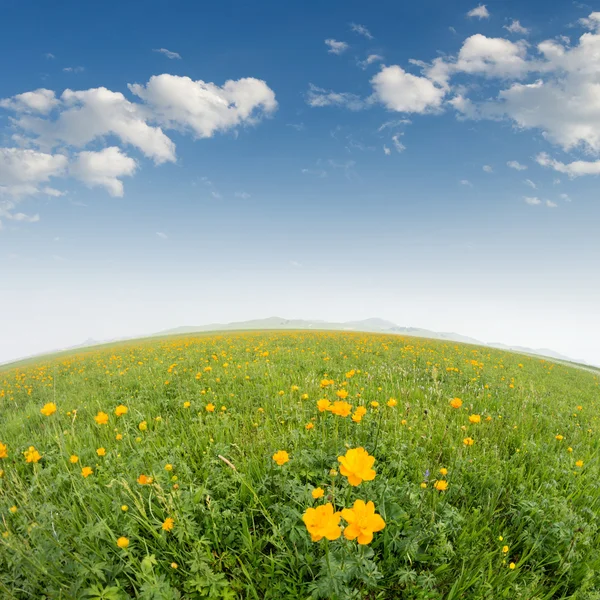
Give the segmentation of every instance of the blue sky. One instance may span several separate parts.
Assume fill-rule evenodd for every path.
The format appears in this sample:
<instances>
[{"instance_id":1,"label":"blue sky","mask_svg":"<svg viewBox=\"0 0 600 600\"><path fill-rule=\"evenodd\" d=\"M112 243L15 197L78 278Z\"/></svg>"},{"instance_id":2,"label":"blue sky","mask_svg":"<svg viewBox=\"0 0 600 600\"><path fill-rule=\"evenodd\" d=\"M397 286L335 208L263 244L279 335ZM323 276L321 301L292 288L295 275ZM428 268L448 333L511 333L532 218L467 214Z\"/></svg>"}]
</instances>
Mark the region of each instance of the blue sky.
<instances>
[{"instance_id":1,"label":"blue sky","mask_svg":"<svg viewBox=\"0 0 600 600\"><path fill-rule=\"evenodd\" d=\"M597 175L600 171L600 14L585 4L534 2L297 2L223 3L169 2L50 3L0 0L0 53L7 58L0 86L0 270L0 361L81 342L148 333L170 327L271 316L347 320L377 316L405 325L464 333L485 341L547 347L600 365L599 201Z\"/></svg>"}]
</instances>

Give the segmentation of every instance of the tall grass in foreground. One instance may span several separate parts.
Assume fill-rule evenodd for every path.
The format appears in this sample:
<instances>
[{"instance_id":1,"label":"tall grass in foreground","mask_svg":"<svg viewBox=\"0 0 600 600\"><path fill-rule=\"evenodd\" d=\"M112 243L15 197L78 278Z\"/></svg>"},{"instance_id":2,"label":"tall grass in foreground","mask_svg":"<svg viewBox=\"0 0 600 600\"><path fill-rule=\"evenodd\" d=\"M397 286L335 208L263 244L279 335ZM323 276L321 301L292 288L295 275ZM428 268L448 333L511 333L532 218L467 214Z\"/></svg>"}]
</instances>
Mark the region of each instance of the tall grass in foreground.
<instances>
[{"instance_id":1,"label":"tall grass in foreground","mask_svg":"<svg viewBox=\"0 0 600 600\"><path fill-rule=\"evenodd\" d=\"M600 600L600 391L598 375L533 357L438 341L354 333L270 332L164 339L82 353L0 373L0 597L24 599L246 599L524 599ZM369 503L377 517L363 517L359 500Z\"/></svg>"}]
</instances>

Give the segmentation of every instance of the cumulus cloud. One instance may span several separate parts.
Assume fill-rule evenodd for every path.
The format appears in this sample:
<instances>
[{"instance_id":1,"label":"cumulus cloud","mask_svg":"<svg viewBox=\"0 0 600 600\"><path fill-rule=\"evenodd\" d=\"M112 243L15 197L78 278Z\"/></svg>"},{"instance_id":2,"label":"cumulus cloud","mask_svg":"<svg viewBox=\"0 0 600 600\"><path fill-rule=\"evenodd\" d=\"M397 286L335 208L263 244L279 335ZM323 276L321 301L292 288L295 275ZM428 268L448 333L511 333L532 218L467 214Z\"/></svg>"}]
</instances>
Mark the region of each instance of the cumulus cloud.
<instances>
[{"instance_id":1,"label":"cumulus cloud","mask_svg":"<svg viewBox=\"0 0 600 600\"><path fill-rule=\"evenodd\" d=\"M513 20L511 24L507 26L505 24L504 29L505 29L512 33L522 34L523 35L527 35L530 31L529 29L521 25L519 20Z\"/></svg>"},{"instance_id":2,"label":"cumulus cloud","mask_svg":"<svg viewBox=\"0 0 600 600\"><path fill-rule=\"evenodd\" d=\"M311 83L306 96L307 103L312 107L338 106L342 106L352 110L360 110L366 107L366 103L358 95L344 92L340 93L324 89L316 86Z\"/></svg>"},{"instance_id":3,"label":"cumulus cloud","mask_svg":"<svg viewBox=\"0 0 600 600\"><path fill-rule=\"evenodd\" d=\"M556 208L558 206L555 202L548 200L546 200L546 206L550 208Z\"/></svg>"},{"instance_id":4,"label":"cumulus cloud","mask_svg":"<svg viewBox=\"0 0 600 600\"><path fill-rule=\"evenodd\" d=\"M181 57L179 53L171 51L167 49L163 48L158 48L160 49L153 49L154 52L160 53L170 59L181 59Z\"/></svg>"},{"instance_id":5,"label":"cumulus cloud","mask_svg":"<svg viewBox=\"0 0 600 600\"><path fill-rule=\"evenodd\" d=\"M329 47L328 52L334 54L339 55L346 51L350 47L347 43L342 41L338 41L334 39L326 39L324 43Z\"/></svg>"},{"instance_id":6,"label":"cumulus cloud","mask_svg":"<svg viewBox=\"0 0 600 600\"><path fill-rule=\"evenodd\" d=\"M12 110L16 112L23 112L40 113L45 114L49 112L60 103L55 97L55 93L51 90L41 88L34 91L22 93L9 98L0 99L0 107Z\"/></svg>"},{"instance_id":7,"label":"cumulus cloud","mask_svg":"<svg viewBox=\"0 0 600 600\"><path fill-rule=\"evenodd\" d=\"M535 197L525 197L523 198L525 202L526 203L533 206L542 204L541 203L541 201L539 198Z\"/></svg>"},{"instance_id":8,"label":"cumulus cloud","mask_svg":"<svg viewBox=\"0 0 600 600\"><path fill-rule=\"evenodd\" d=\"M592 161L584 161L580 160L569 163L564 163L552 158L546 153L541 153L536 156L536 161L540 166L551 168L559 172L566 174L570 177L573 178L585 175L596 175L600 174L600 160Z\"/></svg>"},{"instance_id":9,"label":"cumulus cloud","mask_svg":"<svg viewBox=\"0 0 600 600\"><path fill-rule=\"evenodd\" d=\"M488 173L492 173L493 171L493 170L492 166L488 165L484 165L482 168L484 172Z\"/></svg>"},{"instance_id":10,"label":"cumulus cloud","mask_svg":"<svg viewBox=\"0 0 600 600\"><path fill-rule=\"evenodd\" d=\"M490 38L480 34L475 34L465 40L459 52L457 61L453 69L464 73L481 75L486 77L513 78L519 78L525 75L530 68L526 60L527 46L523 41L514 42L501 38Z\"/></svg>"},{"instance_id":11,"label":"cumulus cloud","mask_svg":"<svg viewBox=\"0 0 600 600\"><path fill-rule=\"evenodd\" d=\"M361 35L370 40L373 39L373 36L368 29L364 26L359 24L351 23L351 29L352 31Z\"/></svg>"},{"instance_id":12,"label":"cumulus cloud","mask_svg":"<svg viewBox=\"0 0 600 600\"><path fill-rule=\"evenodd\" d=\"M518 161L509 161L507 162L507 166L512 169L519 171L527 170L528 167L519 163Z\"/></svg>"},{"instance_id":13,"label":"cumulus cloud","mask_svg":"<svg viewBox=\"0 0 600 600\"><path fill-rule=\"evenodd\" d=\"M434 111L440 107L445 94L444 90L434 85L429 79L408 73L398 65L383 67L380 72L371 79L374 91L373 98L383 104L390 110L409 113L422 113Z\"/></svg>"},{"instance_id":14,"label":"cumulus cloud","mask_svg":"<svg viewBox=\"0 0 600 600\"><path fill-rule=\"evenodd\" d=\"M244 78L237 80L229 80L222 86L186 77L163 74L156 76L152 76L146 85L134 84L129 86L130 91L143 100L151 112L151 117L168 129L190 130L199 138L212 137L216 132L232 129L240 125L253 125L259 122L263 117L271 115L277 108L275 94L263 80L252 78Z\"/></svg>"},{"instance_id":15,"label":"cumulus cloud","mask_svg":"<svg viewBox=\"0 0 600 600\"><path fill-rule=\"evenodd\" d=\"M467 13L467 17L473 18L477 18L482 19L490 17L490 13L487 9L486 5L479 5L471 10Z\"/></svg>"},{"instance_id":16,"label":"cumulus cloud","mask_svg":"<svg viewBox=\"0 0 600 600\"><path fill-rule=\"evenodd\" d=\"M118 147L107 147L100 151L84 151L79 153L69 169L69 174L90 187L101 186L105 188L111 196L122 197L124 192L122 181L118 178L133 175L137 167L136 161L122 152Z\"/></svg>"}]
</instances>

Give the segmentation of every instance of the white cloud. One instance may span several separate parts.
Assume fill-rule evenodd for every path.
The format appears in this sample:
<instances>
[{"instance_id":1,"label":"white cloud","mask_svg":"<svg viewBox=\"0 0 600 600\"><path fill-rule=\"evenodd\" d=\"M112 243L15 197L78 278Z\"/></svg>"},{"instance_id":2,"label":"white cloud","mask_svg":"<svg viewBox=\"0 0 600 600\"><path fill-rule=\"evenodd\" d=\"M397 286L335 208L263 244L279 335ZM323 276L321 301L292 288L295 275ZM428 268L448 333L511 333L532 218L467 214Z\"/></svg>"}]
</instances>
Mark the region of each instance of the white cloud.
<instances>
[{"instance_id":1,"label":"white cloud","mask_svg":"<svg viewBox=\"0 0 600 600\"><path fill-rule=\"evenodd\" d=\"M45 53L44 56L47 59L55 59L55 55L51 53Z\"/></svg>"},{"instance_id":2,"label":"white cloud","mask_svg":"<svg viewBox=\"0 0 600 600\"><path fill-rule=\"evenodd\" d=\"M374 90L373 98L385 105L388 109L400 112L413 113L422 113L434 111L440 108L442 100L445 94L444 90L434 85L429 79L409 74L397 65L383 67L380 72L371 79Z\"/></svg>"},{"instance_id":3,"label":"white cloud","mask_svg":"<svg viewBox=\"0 0 600 600\"><path fill-rule=\"evenodd\" d=\"M473 185L470 181L466 179L463 179L458 182L462 185L468 186L469 187L473 187Z\"/></svg>"},{"instance_id":4,"label":"white cloud","mask_svg":"<svg viewBox=\"0 0 600 600\"><path fill-rule=\"evenodd\" d=\"M168 235L163 232L156 232L156 234L159 238L164 239L168 239Z\"/></svg>"},{"instance_id":5,"label":"white cloud","mask_svg":"<svg viewBox=\"0 0 600 600\"><path fill-rule=\"evenodd\" d=\"M549 200L546 200L546 206L550 208L556 208L558 205L555 203Z\"/></svg>"},{"instance_id":6,"label":"white cloud","mask_svg":"<svg viewBox=\"0 0 600 600\"><path fill-rule=\"evenodd\" d=\"M49 112L60 103L55 97L55 93L51 90L41 88L34 91L22 93L12 97L0 100L0 107L12 110L16 112L35 112L44 114Z\"/></svg>"},{"instance_id":7,"label":"white cloud","mask_svg":"<svg viewBox=\"0 0 600 600\"><path fill-rule=\"evenodd\" d=\"M181 57L179 53L171 51L167 49L163 48L158 48L160 49L153 49L154 52L160 53L166 56L167 58L172 59L181 59Z\"/></svg>"},{"instance_id":8,"label":"white cloud","mask_svg":"<svg viewBox=\"0 0 600 600\"><path fill-rule=\"evenodd\" d=\"M530 179L526 179L525 181L524 179L524 183L533 189L537 189L537 185L531 180Z\"/></svg>"},{"instance_id":9,"label":"white cloud","mask_svg":"<svg viewBox=\"0 0 600 600\"><path fill-rule=\"evenodd\" d=\"M391 155L391 149L385 145L383 145L383 148L384 154L388 156Z\"/></svg>"},{"instance_id":10,"label":"white cloud","mask_svg":"<svg viewBox=\"0 0 600 600\"><path fill-rule=\"evenodd\" d=\"M562 181L558 178L554 178L553 181L553 185L559 185L561 182Z\"/></svg>"},{"instance_id":11,"label":"white cloud","mask_svg":"<svg viewBox=\"0 0 600 600\"><path fill-rule=\"evenodd\" d=\"M146 103L152 118L169 129L190 130L199 138L212 137L215 132L229 130L241 125L252 125L258 123L264 116L268 116L275 112L277 105L274 93L264 81L253 78L242 78L238 80L229 80L222 86L200 80L195 81L188 77L163 74L156 76L152 76L145 86L138 84L128 85L129 89Z\"/></svg>"},{"instance_id":12,"label":"white cloud","mask_svg":"<svg viewBox=\"0 0 600 600\"><path fill-rule=\"evenodd\" d=\"M364 26L359 24L351 23L351 30L361 35L370 40L374 38L373 37L369 30Z\"/></svg>"},{"instance_id":13,"label":"white cloud","mask_svg":"<svg viewBox=\"0 0 600 600\"><path fill-rule=\"evenodd\" d=\"M68 160L66 156L59 154L53 155L29 149L15 148L0 148L0 195L9 196L16 198L39 193L38 185L47 181L53 177L58 177L63 175L67 167Z\"/></svg>"},{"instance_id":14,"label":"white cloud","mask_svg":"<svg viewBox=\"0 0 600 600\"><path fill-rule=\"evenodd\" d=\"M535 197L525 197L523 198L526 203L530 205L539 205L541 204L541 200L539 198Z\"/></svg>"},{"instance_id":15,"label":"white cloud","mask_svg":"<svg viewBox=\"0 0 600 600\"><path fill-rule=\"evenodd\" d=\"M592 30L596 30L600 29L600 12L593 12L587 17L579 19L579 24L588 29Z\"/></svg>"},{"instance_id":16,"label":"white cloud","mask_svg":"<svg viewBox=\"0 0 600 600\"><path fill-rule=\"evenodd\" d=\"M240 191L242 192L235 192L235 197L243 199L249 199L251 196L252 195L244 191Z\"/></svg>"},{"instance_id":17,"label":"white cloud","mask_svg":"<svg viewBox=\"0 0 600 600\"><path fill-rule=\"evenodd\" d=\"M568 194L564 193L562 193L561 195L560 193L560 198L565 201L567 202L571 202L572 200Z\"/></svg>"},{"instance_id":18,"label":"white cloud","mask_svg":"<svg viewBox=\"0 0 600 600\"><path fill-rule=\"evenodd\" d=\"M76 66L78 67L68 67L62 68L63 72L74 73L79 73L84 72L85 68L81 66Z\"/></svg>"},{"instance_id":19,"label":"white cloud","mask_svg":"<svg viewBox=\"0 0 600 600\"><path fill-rule=\"evenodd\" d=\"M3 213L2 217L3 216L15 221L22 222L29 222L27 223L39 222L40 218L39 214L32 215L28 215L24 213L20 212L18 213L12 213L14 214L7 213Z\"/></svg>"},{"instance_id":20,"label":"white cloud","mask_svg":"<svg viewBox=\"0 0 600 600\"><path fill-rule=\"evenodd\" d=\"M451 26L448 28L451 33L456 34L457 34L457 30L453 27Z\"/></svg>"},{"instance_id":21,"label":"white cloud","mask_svg":"<svg viewBox=\"0 0 600 600\"><path fill-rule=\"evenodd\" d=\"M519 171L527 170L528 167L519 163L518 161L509 161L507 162L507 166L512 169Z\"/></svg>"},{"instance_id":22,"label":"white cloud","mask_svg":"<svg viewBox=\"0 0 600 600\"><path fill-rule=\"evenodd\" d=\"M301 171L303 174L316 176L320 178L323 178L327 176L327 172L325 170L321 169L311 169L303 168Z\"/></svg>"},{"instance_id":23,"label":"white cloud","mask_svg":"<svg viewBox=\"0 0 600 600\"><path fill-rule=\"evenodd\" d=\"M484 172L488 173L492 173L493 172L493 168L489 165L484 165L482 168Z\"/></svg>"},{"instance_id":24,"label":"white cloud","mask_svg":"<svg viewBox=\"0 0 600 600\"><path fill-rule=\"evenodd\" d=\"M399 140L399 135L393 135L392 138L393 145L397 152L403 152L406 148L404 144Z\"/></svg>"},{"instance_id":25,"label":"white cloud","mask_svg":"<svg viewBox=\"0 0 600 600\"><path fill-rule=\"evenodd\" d=\"M536 162L542 166L551 168L559 172L566 174L570 177L573 178L585 175L596 175L600 174L600 160L592 161L583 161L579 160L566 164L555 159L550 158L547 153L541 153L536 156Z\"/></svg>"},{"instance_id":26,"label":"white cloud","mask_svg":"<svg viewBox=\"0 0 600 600\"><path fill-rule=\"evenodd\" d=\"M412 123L411 119L396 119L387 121L380 126L377 130L379 132L389 128L390 129L398 128L404 125L408 125Z\"/></svg>"},{"instance_id":27,"label":"white cloud","mask_svg":"<svg viewBox=\"0 0 600 600\"><path fill-rule=\"evenodd\" d=\"M48 186L47 186L43 188L42 187L41 192L49 196L54 197L61 197L67 194L64 192Z\"/></svg>"},{"instance_id":28,"label":"white cloud","mask_svg":"<svg viewBox=\"0 0 600 600\"><path fill-rule=\"evenodd\" d=\"M376 62L380 62L383 60L383 56L376 54L369 54L365 60L357 62L358 66L362 68L363 70L365 69L370 65Z\"/></svg>"},{"instance_id":29,"label":"white cloud","mask_svg":"<svg viewBox=\"0 0 600 600\"><path fill-rule=\"evenodd\" d=\"M108 147L98 152L88 151L80 152L70 167L69 173L90 187L99 186L106 188L110 195L118 197L123 196L123 182L118 178L133 175L137 167L136 161L126 155L117 147Z\"/></svg>"},{"instance_id":30,"label":"white cloud","mask_svg":"<svg viewBox=\"0 0 600 600\"><path fill-rule=\"evenodd\" d=\"M523 41L514 42L501 38L490 38L480 34L475 34L465 40L459 52L457 61L453 66L454 70L470 74L476 74L492 78L518 78L524 76L531 67L526 61L527 47Z\"/></svg>"},{"instance_id":31,"label":"white cloud","mask_svg":"<svg viewBox=\"0 0 600 600\"><path fill-rule=\"evenodd\" d=\"M307 103L312 107L339 106L343 106L351 110L360 110L366 107L366 103L358 96L351 93L341 93L325 90L310 83L306 98Z\"/></svg>"},{"instance_id":32,"label":"white cloud","mask_svg":"<svg viewBox=\"0 0 600 600\"><path fill-rule=\"evenodd\" d=\"M513 20L511 24L508 26L505 25L504 28L505 29L512 33L514 33L526 35L530 33L529 29L521 25L519 20Z\"/></svg>"},{"instance_id":33,"label":"white cloud","mask_svg":"<svg viewBox=\"0 0 600 600\"><path fill-rule=\"evenodd\" d=\"M346 42L340 41L333 39L326 39L324 42L329 48L328 52L333 54L340 55L350 47Z\"/></svg>"},{"instance_id":34,"label":"white cloud","mask_svg":"<svg viewBox=\"0 0 600 600\"><path fill-rule=\"evenodd\" d=\"M467 15L468 17L472 18L476 17L480 19L489 18L490 14L485 5L479 5L468 12Z\"/></svg>"}]
</instances>

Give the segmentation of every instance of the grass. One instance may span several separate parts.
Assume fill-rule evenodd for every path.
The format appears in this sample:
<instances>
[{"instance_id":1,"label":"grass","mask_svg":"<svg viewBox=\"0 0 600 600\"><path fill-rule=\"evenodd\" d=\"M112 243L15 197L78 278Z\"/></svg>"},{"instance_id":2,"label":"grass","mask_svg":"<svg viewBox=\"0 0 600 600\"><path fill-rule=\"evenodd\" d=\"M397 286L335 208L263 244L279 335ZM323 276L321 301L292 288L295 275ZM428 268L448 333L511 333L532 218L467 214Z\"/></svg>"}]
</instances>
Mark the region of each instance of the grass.
<instances>
[{"instance_id":1,"label":"grass","mask_svg":"<svg viewBox=\"0 0 600 600\"><path fill-rule=\"evenodd\" d=\"M538 358L478 347L415 338L336 332L250 332L143 340L41 361L0 372L0 596L18 599L289 599L557 599L600 600L600 473L598 423L600 404L600 375ZM345 533L313 542L302 517L309 509L331 503L336 511L353 507L356 499L371 501L386 523L367 545L348 539L348 512L339 522ZM337 458L360 446L375 458L375 478L352 487ZM317 409L318 399L351 403L353 411L345 417ZM282 449L290 459L280 466L271 458ZM367 409L358 423L351 419L358 406ZM460 409L449 405L454 397L463 400ZM315 500L311 493L320 486L324 496ZM120 417L114 413L119 405L128 408Z\"/></svg>"}]
</instances>

